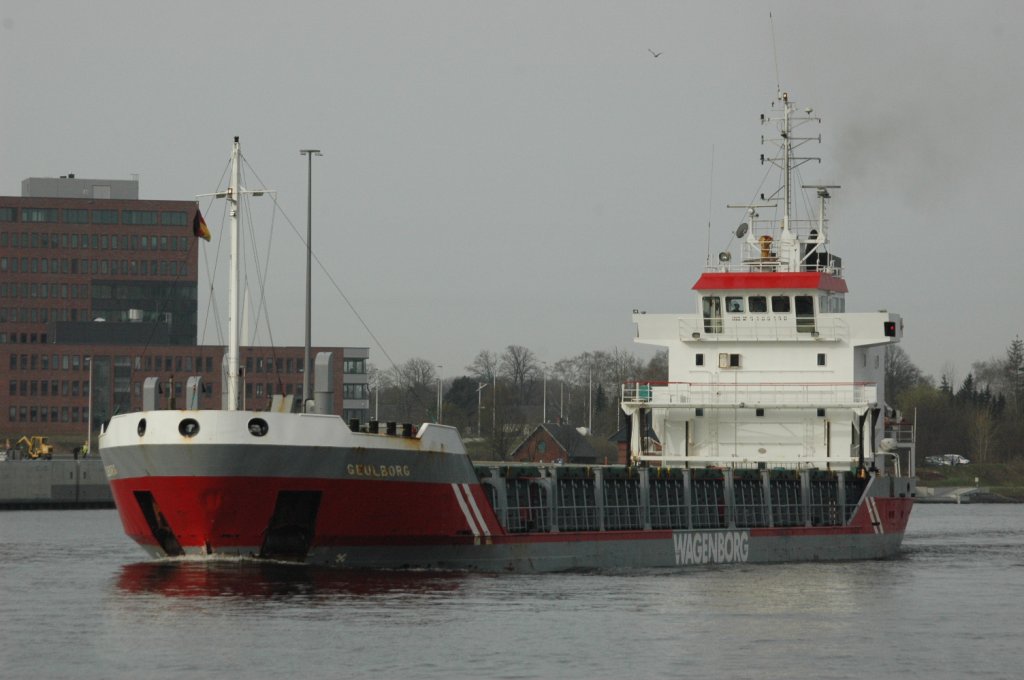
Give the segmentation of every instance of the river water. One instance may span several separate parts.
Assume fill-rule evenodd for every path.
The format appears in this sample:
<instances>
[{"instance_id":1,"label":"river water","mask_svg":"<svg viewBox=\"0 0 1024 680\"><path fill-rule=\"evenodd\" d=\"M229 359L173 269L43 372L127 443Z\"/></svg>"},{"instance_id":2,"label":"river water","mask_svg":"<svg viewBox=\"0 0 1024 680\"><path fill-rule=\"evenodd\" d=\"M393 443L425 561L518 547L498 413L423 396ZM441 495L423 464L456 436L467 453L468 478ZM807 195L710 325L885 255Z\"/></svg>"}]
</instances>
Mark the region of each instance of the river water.
<instances>
[{"instance_id":1,"label":"river water","mask_svg":"<svg viewBox=\"0 0 1024 680\"><path fill-rule=\"evenodd\" d=\"M1024 585L1024 505L917 505L899 558L875 562L693 568L686 570L516 576L439 573L359 573L247 562L153 561L124 536L114 510L0 512L0 678L472 678L882 678L1018 678L1021 674Z\"/></svg>"}]
</instances>

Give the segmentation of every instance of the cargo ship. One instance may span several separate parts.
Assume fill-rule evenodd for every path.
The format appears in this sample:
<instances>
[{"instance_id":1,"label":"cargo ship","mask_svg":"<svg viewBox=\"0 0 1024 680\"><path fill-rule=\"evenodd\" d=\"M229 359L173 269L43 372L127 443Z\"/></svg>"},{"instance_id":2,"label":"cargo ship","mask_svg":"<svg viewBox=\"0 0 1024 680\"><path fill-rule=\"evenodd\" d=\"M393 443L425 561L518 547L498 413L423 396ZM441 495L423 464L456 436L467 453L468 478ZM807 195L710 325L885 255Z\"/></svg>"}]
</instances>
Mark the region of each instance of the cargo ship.
<instances>
[{"instance_id":1,"label":"cargo ship","mask_svg":"<svg viewBox=\"0 0 1024 680\"><path fill-rule=\"evenodd\" d=\"M885 349L903 336L903 319L892 312L847 313L842 259L832 252L826 208L837 185L793 185L802 145L821 138L803 131L821 121L780 91L769 115L762 115L763 142L773 147L761 160L778 168L779 190L739 207L746 216L694 284L694 306L688 314L633 313L637 342L668 349L668 381L623 384L620 404L627 418L627 465L552 465L473 462L455 428L439 424L359 423L332 415L331 356L317 355L312 398L301 402L281 397L265 412L240 407L236 291L229 296L229 341L224 364L224 402L221 410L196 409L199 378L189 380L184 409L159 409L154 378L145 382L143 411L113 416L99 437L101 454L125 532L154 558L193 556L286 560L361 569L441 569L524 572L594 569L680 568L695 565L887 558L899 551L916 493L912 454L902 470L901 442L885 435ZM233 233L237 231L239 142L235 139L228 199ZM812 214L802 218L794 212L794 195L807 191L816 197ZM238 276L233 257L232 288Z\"/></svg>"}]
</instances>

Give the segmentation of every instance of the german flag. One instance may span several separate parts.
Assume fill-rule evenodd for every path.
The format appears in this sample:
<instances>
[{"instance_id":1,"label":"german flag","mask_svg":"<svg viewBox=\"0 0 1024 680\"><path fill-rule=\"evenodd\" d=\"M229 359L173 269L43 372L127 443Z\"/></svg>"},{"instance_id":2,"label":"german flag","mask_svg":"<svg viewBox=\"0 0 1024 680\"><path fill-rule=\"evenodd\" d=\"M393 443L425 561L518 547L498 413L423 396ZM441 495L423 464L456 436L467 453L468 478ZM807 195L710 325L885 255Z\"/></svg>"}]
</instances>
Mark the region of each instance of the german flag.
<instances>
[{"instance_id":1,"label":"german flag","mask_svg":"<svg viewBox=\"0 0 1024 680\"><path fill-rule=\"evenodd\" d=\"M207 241L211 241L211 235L206 223L199 209L197 207L193 221L193 232L195 237L202 238Z\"/></svg>"}]
</instances>

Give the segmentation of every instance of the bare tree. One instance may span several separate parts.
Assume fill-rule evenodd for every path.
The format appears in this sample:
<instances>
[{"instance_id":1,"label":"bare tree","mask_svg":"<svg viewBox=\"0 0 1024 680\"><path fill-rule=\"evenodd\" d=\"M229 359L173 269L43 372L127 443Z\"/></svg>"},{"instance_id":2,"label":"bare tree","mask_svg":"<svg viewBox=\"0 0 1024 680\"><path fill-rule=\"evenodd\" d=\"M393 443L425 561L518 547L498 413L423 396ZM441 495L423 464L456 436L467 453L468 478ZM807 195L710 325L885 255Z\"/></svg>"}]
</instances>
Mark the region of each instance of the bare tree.
<instances>
[{"instance_id":1,"label":"bare tree","mask_svg":"<svg viewBox=\"0 0 1024 680\"><path fill-rule=\"evenodd\" d=\"M886 346L885 361L885 397L890 404L894 404L902 393L925 380L917 366L913 364L906 352L898 345L892 344Z\"/></svg>"},{"instance_id":2,"label":"bare tree","mask_svg":"<svg viewBox=\"0 0 1024 680\"><path fill-rule=\"evenodd\" d=\"M658 350L655 354L649 361L641 374L640 379L655 382L666 382L669 380L668 373L668 350L664 348Z\"/></svg>"},{"instance_id":3,"label":"bare tree","mask_svg":"<svg viewBox=\"0 0 1024 680\"><path fill-rule=\"evenodd\" d=\"M967 432L970 443L970 452L975 462L991 462L992 451L998 429L998 422L993 416L990 408L974 408L967 421Z\"/></svg>"},{"instance_id":4,"label":"bare tree","mask_svg":"<svg viewBox=\"0 0 1024 680\"><path fill-rule=\"evenodd\" d=\"M501 356L500 363L500 374L509 380L518 398L518 404L523 405L527 404L537 377L540 373L539 365L533 352L528 348L518 345L509 345Z\"/></svg>"},{"instance_id":5,"label":"bare tree","mask_svg":"<svg viewBox=\"0 0 1024 680\"><path fill-rule=\"evenodd\" d=\"M476 356L470 365L466 366L466 370L469 375L479 381L488 382L492 382L497 374L500 360L495 353L488 350L481 350Z\"/></svg>"},{"instance_id":6,"label":"bare tree","mask_svg":"<svg viewBox=\"0 0 1024 680\"><path fill-rule=\"evenodd\" d=\"M436 375L433 363L421 358L413 358L398 366L394 366L386 372L385 382L390 386L392 406L395 419L405 422L427 421L431 407L436 408Z\"/></svg>"}]
</instances>

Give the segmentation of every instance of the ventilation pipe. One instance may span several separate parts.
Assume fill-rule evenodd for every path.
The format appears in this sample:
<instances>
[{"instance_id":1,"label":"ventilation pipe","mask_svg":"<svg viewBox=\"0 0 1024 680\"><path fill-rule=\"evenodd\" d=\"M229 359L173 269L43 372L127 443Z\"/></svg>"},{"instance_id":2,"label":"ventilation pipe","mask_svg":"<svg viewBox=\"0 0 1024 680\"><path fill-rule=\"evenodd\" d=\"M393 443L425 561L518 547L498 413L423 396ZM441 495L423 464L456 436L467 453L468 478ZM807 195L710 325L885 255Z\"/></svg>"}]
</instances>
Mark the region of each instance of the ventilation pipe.
<instances>
[{"instance_id":1,"label":"ventilation pipe","mask_svg":"<svg viewBox=\"0 0 1024 680\"><path fill-rule=\"evenodd\" d=\"M329 352L321 352L316 355L315 361L314 384L314 399L312 404L307 404L306 411L323 415L328 415L334 413L334 363L333 354Z\"/></svg>"}]
</instances>

